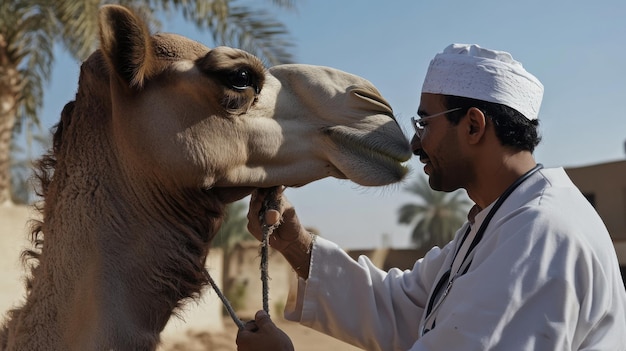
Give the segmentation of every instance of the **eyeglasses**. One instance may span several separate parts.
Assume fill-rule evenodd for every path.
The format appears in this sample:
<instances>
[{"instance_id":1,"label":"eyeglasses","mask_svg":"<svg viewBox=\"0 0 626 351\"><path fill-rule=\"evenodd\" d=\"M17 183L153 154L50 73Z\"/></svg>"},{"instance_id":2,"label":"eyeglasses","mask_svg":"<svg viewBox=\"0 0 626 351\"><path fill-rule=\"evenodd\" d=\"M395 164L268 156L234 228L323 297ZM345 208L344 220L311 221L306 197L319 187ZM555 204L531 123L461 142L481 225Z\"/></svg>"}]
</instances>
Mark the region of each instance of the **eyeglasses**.
<instances>
[{"instance_id":1,"label":"eyeglasses","mask_svg":"<svg viewBox=\"0 0 626 351\"><path fill-rule=\"evenodd\" d=\"M460 108L455 108L438 113L428 116L417 119L414 118L416 117L411 117L411 121L415 131L416 136L420 139L421 139L425 130L421 123L426 120L434 118L452 112L457 111L463 109L459 107Z\"/></svg>"}]
</instances>

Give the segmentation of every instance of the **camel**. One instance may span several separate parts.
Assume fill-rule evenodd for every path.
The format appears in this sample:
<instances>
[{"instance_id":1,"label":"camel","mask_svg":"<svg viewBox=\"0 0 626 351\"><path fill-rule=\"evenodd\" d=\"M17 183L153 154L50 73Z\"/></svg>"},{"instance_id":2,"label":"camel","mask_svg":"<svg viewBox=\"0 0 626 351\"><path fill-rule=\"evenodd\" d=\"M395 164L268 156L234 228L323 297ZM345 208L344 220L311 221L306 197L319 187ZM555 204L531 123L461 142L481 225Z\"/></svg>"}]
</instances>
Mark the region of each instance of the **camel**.
<instances>
[{"instance_id":1,"label":"camel","mask_svg":"<svg viewBox=\"0 0 626 351\"><path fill-rule=\"evenodd\" d=\"M0 348L7 350L155 350L161 330L182 305L200 295L207 283L205 263L212 238L220 225L227 204L249 195L256 188L279 186L301 186L326 177L348 179L362 186L383 186L401 181L409 171L405 163L411 155L410 145L394 117L391 107L368 80L332 68L297 64L280 65L266 69L256 56L230 47L211 48L176 34L150 33L141 17L124 7L110 4L99 9L100 48L82 63L76 98L65 105L53 136L53 148L40 160L37 173L42 194L41 219L33 228L32 239L36 245L28 253L32 260L24 305L9 312L0 335Z\"/></svg>"}]
</instances>

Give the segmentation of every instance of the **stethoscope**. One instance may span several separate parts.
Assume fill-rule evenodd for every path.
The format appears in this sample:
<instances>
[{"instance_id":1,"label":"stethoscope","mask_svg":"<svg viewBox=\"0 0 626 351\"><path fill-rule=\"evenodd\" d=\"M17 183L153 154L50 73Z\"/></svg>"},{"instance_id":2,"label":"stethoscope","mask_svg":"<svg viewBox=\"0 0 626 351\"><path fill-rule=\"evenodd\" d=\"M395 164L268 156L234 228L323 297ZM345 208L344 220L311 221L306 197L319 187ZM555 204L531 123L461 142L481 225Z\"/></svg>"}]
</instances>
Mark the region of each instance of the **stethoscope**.
<instances>
[{"instance_id":1,"label":"stethoscope","mask_svg":"<svg viewBox=\"0 0 626 351\"><path fill-rule=\"evenodd\" d=\"M435 317L437 311L448 294L456 278L465 274L468 270L472 262L474 249L478 244L482 238L487 227L490 221L502 204L517 187L536 172L543 168L543 164L538 164L520 177L504 191L490 210L478 230L465 255L458 271L452 279L450 279L452 268L460 249L465 241L471 230L469 225L455 253L449 269L443 274L437 283L429 299L426 309L426 316L422 330L421 335L422 336L435 327ZM439 295L444 285L447 285L441 296L435 305L435 301ZM427 328L431 318L433 319L432 326Z\"/></svg>"}]
</instances>

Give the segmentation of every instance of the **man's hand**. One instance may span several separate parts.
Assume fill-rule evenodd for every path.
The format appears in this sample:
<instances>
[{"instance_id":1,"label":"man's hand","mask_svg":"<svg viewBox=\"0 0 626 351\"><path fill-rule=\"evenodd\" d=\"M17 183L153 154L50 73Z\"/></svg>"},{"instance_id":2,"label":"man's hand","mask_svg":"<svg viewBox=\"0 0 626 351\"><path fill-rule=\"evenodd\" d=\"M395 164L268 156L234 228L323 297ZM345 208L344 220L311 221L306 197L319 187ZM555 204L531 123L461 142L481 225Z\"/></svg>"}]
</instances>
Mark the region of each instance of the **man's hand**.
<instances>
[{"instance_id":1,"label":"man's hand","mask_svg":"<svg viewBox=\"0 0 626 351\"><path fill-rule=\"evenodd\" d=\"M247 322L243 330L240 330L237 335L236 342L238 351L293 351L294 347L289 337L273 323L266 311L261 310L256 313L254 321Z\"/></svg>"},{"instance_id":2,"label":"man's hand","mask_svg":"<svg viewBox=\"0 0 626 351\"><path fill-rule=\"evenodd\" d=\"M269 210L265 213L264 220L266 225L273 225L280 221L280 225L274 229L272 235L268 237L269 246L279 251L286 259L299 276L305 279L308 279L310 265L311 249L313 242L313 236L301 224L294 208L289 202L283 194L283 188L278 190L276 197L278 204L279 211L273 210ZM252 193L248 216L248 231L260 241L262 241L262 223L260 222L259 215L263 202L269 191L268 189L258 189Z\"/></svg>"},{"instance_id":3,"label":"man's hand","mask_svg":"<svg viewBox=\"0 0 626 351\"><path fill-rule=\"evenodd\" d=\"M272 226L281 220L281 224L275 229L269 239L270 246L281 252L292 243L298 241L300 234L304 233L308 235L307 231L301 224L297 216L294 208L283 194L284 188L280 188L277 192L277 200L279 204L279 211L271 209L266 211L264 220L267 225ZM252 192L248 215L248 229L251 234L260 241L262 240L262 223L260 223L259 215L264 199L268 195L269 189L258 189Z\"/></svg>"}]
</instances>

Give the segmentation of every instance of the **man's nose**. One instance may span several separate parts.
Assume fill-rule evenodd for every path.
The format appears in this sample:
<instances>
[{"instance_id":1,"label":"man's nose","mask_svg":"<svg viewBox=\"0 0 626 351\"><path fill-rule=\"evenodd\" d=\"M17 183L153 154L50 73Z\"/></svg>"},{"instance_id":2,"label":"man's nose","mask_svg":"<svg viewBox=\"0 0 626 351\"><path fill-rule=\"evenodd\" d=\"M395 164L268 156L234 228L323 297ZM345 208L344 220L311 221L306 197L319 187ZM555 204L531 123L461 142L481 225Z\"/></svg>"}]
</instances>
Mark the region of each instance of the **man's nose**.
<instances>
[{"instance_id":1,"label":"man's nose","mask_svg":"<svg viewBox=\"0 0 626 351\"><path fill-rule=\"evenodd\" d=\"M412 151L414 155L419 155L419 151L421 150L421 142L419 138L418 138L416 134L414 134L411 140L411 145Z\"/></svg>"}]
</instances>

